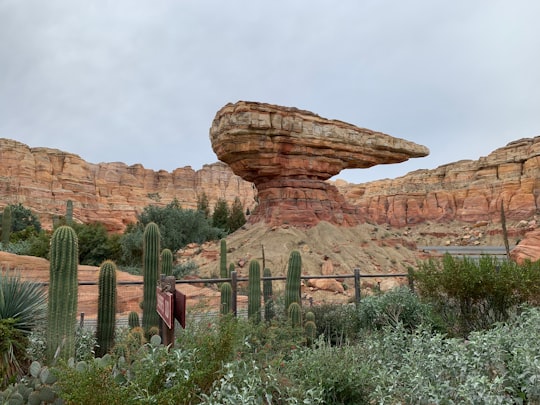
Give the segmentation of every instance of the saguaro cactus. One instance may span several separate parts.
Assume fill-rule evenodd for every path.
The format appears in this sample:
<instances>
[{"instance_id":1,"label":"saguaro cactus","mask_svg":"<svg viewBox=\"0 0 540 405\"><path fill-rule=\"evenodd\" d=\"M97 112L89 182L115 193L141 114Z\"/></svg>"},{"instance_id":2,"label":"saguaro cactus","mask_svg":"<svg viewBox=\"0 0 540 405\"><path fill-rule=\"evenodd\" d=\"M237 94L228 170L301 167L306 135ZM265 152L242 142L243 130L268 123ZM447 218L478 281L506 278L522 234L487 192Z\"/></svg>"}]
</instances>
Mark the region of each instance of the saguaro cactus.
<instances>
[{"instance_id":1,"label":"saguaro cactus","mask_svg":"<svg viewBox=\"0 0 540 405\"><path fill-rule=\"evenodd\" d=\"M226 241L225 239L221 239L220 244L220 278L228 278L227 263L227 250Z\"/></svg>"},{"instance_id":2,"label":"saguaro cactus","mask_svg":"<svg viewBox=\"0 0 540 405\"><path fill-rule=\"evenodd\" d=\"M171 250L169 249L163 249L161 253L161 273L166 275L167 276L172 276L173 264L173 255Z\"/></svg>"},{"instance_id":3,"label":"saguaro cactus","mask_svg":"<svg viewBox=\"0 0 540 405\"><path fill-rule=\"evenodd\" d=\"M265 279L263 282L263 294L264 304L265 322L269 322L273 319L274 315L274 311L273 292L272 280ZM263 272L263 278L271 277L271 271L269 268L265 268Z\"/></svg>"},{"instance_id":4,"label":"saguaro cactus","mask_svg":"<svg viewBox=\"0 0 540 405\"><path fill-rule=\"evenodd\" d=\"M300 294L301 284L301 266L302 266L300 253L296 250L291 252L289 259L288 265L288 269L286 281L285 294L285 309L287 312L291 303L295 302L301 305L301 298Z\"/></svg>"},{"instance_id":5,"label":"saguaro cactus","mask_svg":"<svg viewBox=\"0 0 540 405\"><path fill-rule=\"evenodd\" d=\"M140 321L138 312L132 311L128 314L128 324L130 329L136 328L140 327Z\"/></svg>"},{"instance_id":6,"label":"saguaro cactus","mask_svg":"<svg viewBox=\"0 0 540 405\"><path fill-rule=\"evenodd\" d=\"M67 225L71 226L73 222L73 204L72 200L67 200L66 205L66 214L65 218L66 222Z\"/></svg>"},{"instance_id":7,"label":"saguaro cactus","mask_svg":"<svg viewBox=\"0 0 540 405\"><path fill-rule=\"evenodd\" d=\"M98 347L95 353L101 357L110 351L114 344L114 337L116 322L116 304L117 300L116 273L117 267L113 261L108 260L103 262L100 268L98 287L98 302L97 323L96 336Z\"/></svg>"},{"instance_id":8,"label":"saguaro cactus","mask_svg":"<svg viewBox=\"0 0 540 405\"><path fill-rule=\"evenodd\" d=\"M221 302L220 313L224 315L229 314L232 310L232 287L230 283L226 282L223 282L220 288L221 296Z\"/></svg>"},{"instance_id":9,"label":"saguaro cactus","mask_svg":"<svg viewBox=\"0 0 540 405\"><path fill-rule=\"evenodd\" d=\"M251 260L249 267L248 295L248 319L252 320L256 323L261 322L261 285L260 266L258 260Z\"/></svg>"},{"instance_id":10,"label":"saguaro cactus","mask_svg":"<svg viewBox=\"0 0 540 405\"><path fill-rule=\"evenodd\" d=\"M6 206L3 211L2 216L2 238L1 240L3 245L5 246L9 244L12 225L12 221L11 208L10 206Z\"/></svg>"},{"instance_id":11,"label":"saguaro cactus","mask_svg":"<svg viewBox=\"0 0 540 405\"><path fill-rule=\"evenodd\" d=\"M145 228L143 236L143 309L143 315L142 324L145 331L148 332L151 327L157 327L159 323L159 316L156 309L157 301L157 288L159 268L160 250L160 233L158 225L151 221Z\"/></svg>"},{"instance_id":12,"label":"saguaro cactus","mask_svg":"<svg viewBox=\"0 0 540 405\"><path fill-rule=\"evenodd\" d=\"M48 294L47 356L48 361L52 362L58 350L58 356L66 360L75 355L75 329L77 305L78 282L77 278L78 264L78 240L75 232L70 226L60 226L54 232L51 240L50 259L50 276Z\"/></svg>"}]
</instances>

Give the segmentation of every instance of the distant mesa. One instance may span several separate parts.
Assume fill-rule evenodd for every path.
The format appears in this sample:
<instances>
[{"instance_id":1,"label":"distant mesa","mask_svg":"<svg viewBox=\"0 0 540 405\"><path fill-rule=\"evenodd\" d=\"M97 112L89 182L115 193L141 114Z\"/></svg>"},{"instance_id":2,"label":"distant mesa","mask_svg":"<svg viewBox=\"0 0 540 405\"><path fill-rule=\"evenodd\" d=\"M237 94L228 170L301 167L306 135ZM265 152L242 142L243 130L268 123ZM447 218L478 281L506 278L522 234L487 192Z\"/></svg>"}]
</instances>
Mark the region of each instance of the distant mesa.
<instances>
[{"instance_id":1,"label":"distant mesa","mask_svg":"<svg viewBox=\"0 0 540 405\"><path fill-rule=\"evenodd\" d=\"M367 168L380 164L400 163L412 158L428 156L429 150L425 146L336 120L325 119L311 112L293 108L255 102L240 101L234 104L227 104L217 112L210 129L210 137L213 149L220 160L228 164L236 175L254 183L258 191L259 205L249 218L252 223L263 221L272 225L286 224L310 227L321 221L326 221L339 225L353 226L363 222L357 208L347 203L336 187L324 181L345 169L356 168Z\"/></svg>"}]
</instances>

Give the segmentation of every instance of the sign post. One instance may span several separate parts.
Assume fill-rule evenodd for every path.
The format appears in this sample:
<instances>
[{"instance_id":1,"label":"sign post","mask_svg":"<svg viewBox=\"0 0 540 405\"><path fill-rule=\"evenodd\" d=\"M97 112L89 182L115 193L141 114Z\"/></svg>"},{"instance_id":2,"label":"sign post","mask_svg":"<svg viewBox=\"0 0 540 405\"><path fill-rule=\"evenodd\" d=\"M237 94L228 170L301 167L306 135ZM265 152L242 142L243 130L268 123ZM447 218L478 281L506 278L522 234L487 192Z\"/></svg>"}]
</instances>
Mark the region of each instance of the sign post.
<instances>
[{"instance_id":1,"label":"sign post","mask_svg":"<svg viewBox=\"0 0 540 405\"><path fill-rule=\"evenodd\" d=\"M176 318L184 329L185 327L185 320L186 296L180 292L175 290L176 280L174 276L169 276L161 275L160 284L157 288L157 302L156 309L160 317L160 335L164 345L174 345L174 334L175 320Z\"/></svg>"}]
</instances>

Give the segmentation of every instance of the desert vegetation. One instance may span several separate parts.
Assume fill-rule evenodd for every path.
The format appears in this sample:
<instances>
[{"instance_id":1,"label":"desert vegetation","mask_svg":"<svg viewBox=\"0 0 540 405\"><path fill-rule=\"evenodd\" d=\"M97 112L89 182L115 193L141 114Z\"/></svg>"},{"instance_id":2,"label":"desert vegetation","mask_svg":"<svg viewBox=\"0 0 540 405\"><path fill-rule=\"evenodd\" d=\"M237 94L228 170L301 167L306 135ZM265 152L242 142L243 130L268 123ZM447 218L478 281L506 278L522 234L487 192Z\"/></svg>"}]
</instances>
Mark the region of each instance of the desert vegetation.
<instances>
[{"instance_id":1,"label":"desert vegetation","mask_svg":"<svg viewBox=\"0 0 540 405\"><path fill-rule=\"evenodd\" d=\"M221 307L217 314L189 313L186 329L177 328L173 345L162 345L158 332L154 296L158 272L171 273L170 253L177 247L166 244L156 213L148 214L148 222L141 221L142 232L139 246L144 279L147 286L141 299L142 323L137 313L129 314L129 327L115 328L115 261L108 258L100 264L99 312L97 332L77 327L72 309L77 286L73 275L84 244L69 221L59 223L50 237L51 286L47 297L38 284L21 280L13 269L2 269L0 276L0 404L165 404L398 404L468 403L511 404L540 403L540 308L540 263L527 262L522 265L486 256L479 260L459 259L449 256L418 263L410 272L415 289L403 286L385 292L375 291L357 303L334 305L309 306L300 296L300 274L311 272L303 267L300 251L290 251L285 290L276 295L269 279L273 271L256 260L249 262L248 317L235 317L232 312L230 283L221 283ZM219 269L221 278L229 278L226 241L222 239Z\"/></svg>"}]
</instances>

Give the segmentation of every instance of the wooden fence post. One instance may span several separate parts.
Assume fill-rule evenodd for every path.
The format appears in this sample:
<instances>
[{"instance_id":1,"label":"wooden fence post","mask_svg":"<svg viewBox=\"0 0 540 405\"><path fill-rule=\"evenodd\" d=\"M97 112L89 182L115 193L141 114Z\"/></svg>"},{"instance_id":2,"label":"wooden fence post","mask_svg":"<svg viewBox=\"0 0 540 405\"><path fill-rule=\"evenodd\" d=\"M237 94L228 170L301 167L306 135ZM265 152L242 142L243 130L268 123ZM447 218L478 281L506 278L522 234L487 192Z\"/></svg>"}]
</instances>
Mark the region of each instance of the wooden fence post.
<instances>
[{"instance_id":1,"label":"wooden fence post","mask_svg":"<svg viewBox=\"0 0 540 405\"><path fill-rule=\"evenodd\" d=\"M231 278L232 296L232 308L233 316L236 317L237 315L237 289L238 285L237 276L237 272L232 270L231 274Z\"/></svg>"}]
</instances>

